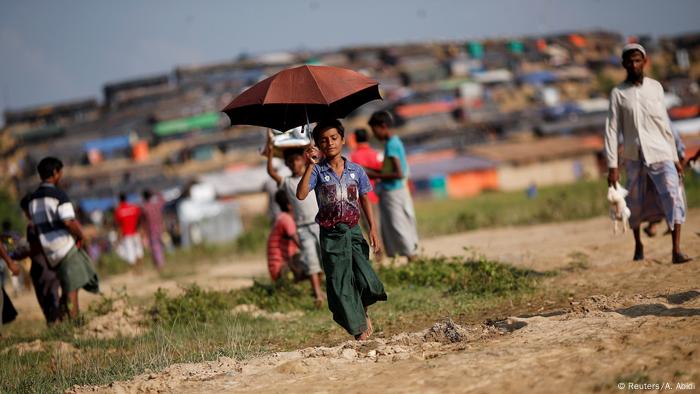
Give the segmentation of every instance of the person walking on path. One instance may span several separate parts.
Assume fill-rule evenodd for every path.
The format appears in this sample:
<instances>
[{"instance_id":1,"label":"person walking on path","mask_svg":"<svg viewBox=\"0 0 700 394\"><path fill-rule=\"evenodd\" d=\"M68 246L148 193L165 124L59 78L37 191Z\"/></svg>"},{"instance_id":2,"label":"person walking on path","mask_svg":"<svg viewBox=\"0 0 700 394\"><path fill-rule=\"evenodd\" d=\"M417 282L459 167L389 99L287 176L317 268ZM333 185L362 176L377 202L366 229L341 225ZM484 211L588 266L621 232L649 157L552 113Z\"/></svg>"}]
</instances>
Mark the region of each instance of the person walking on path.
<instances>
[{"instance_id":1,"label":"person walking on path","mask_svg":"<svg viewBox=\"0 0 700 394\"><path fill-rule=\"evenodd\" d=\"M292 207L292 212L300 245L300 251L301 255L300 262L303 268L304 274L308 277L311 284L316 306L321 307L324 301L321 285L321 273L320 230L319 225L315 221L315 217L318 212L318 205L314 195L304 200L297 199L296 192L299 183L306 168L303 149L285 149L283 153L285 163L291 172L291 176L284 176L273 166L273 145L272 138L269 133L265 152L267 157L267 172L281 190L285 192Z\"/></svg>"},{"instance_id":2,"label":"person walking on path","mask_svg":"<svg viewBox=\"0 0 700 394\"><path fill-rule=\"evenodd\" d=\"M139 223L141 216L141 210L139 206L128 202L126 194L122 192L119 196L119 203L115 210L114 217L115 224L118 225L120 236L120 246L122 249L123 256L129 265L135 266L139 266L144 256L143 245L139 230Z\"/></svg>"},{"instance_id":3,"label":"person walking on path","mask_svg":"<svg viewBox=\"0 0 700 394\"><path fill-rule=\"evenodd\" d=\"M323 269L327 278L326 282L328 305L335 321L358 340L366 340L372 333L372 323L367 312L367 308L378 301L386 301L387 297L382 283L369 262L370 244L376 254L380 253L374 220L367 194L372 188L363 168L341 156L344 143L344 129L340 121L334 119L318 122L313 132L314 140L325 157L319 161L319 149L312 145L305 152L307 166L296 191L296 196L301 200L306 199L312 189L315 193L319 207L316 219L320 226L320 242ZM362 210L369 224L369 245L363 236L358 224Z\"/></svg>"},{"instance_id":4,"label":"person walking on path","mask_svg":"<svg viewBox=\"0 0 700 394\"><path fill-rule=\"evenodd\" d=\"M380 181L377 187L379 202L381 233L387 256L392 257L397 255L406 256L411 262L418 254L418 239L414 207L407 183L409 168L404 147L399 137L392 133L393 117L386 111L379 111L372 114L368 122L375 136L385 143L384 161L381 171L367 171L369 177Z\"/></svg>"},{"instance_id":5,"label":"person walking on path","mask_svg":"<svg viewBox=\"0 0 700 394\"><path fill-rule=\"evenodd\" d=\"M680 243L682 225L686 217L686 204L682 190L683 169L679 161L678 152L664 103L664 89L658 81L644 76L644 67L647 61L645 48L638 44L626 44L622 51L622 64L627 73L626 79L612 90L605 132L605 147L608 165L608 185L615 187L619 181L618 158L618 132L623 134L623 156L627 174L627 203L631 212L629 223L634 235L635 245L633 260L638 261L644 259L644 251L640 235L640 226L643 221L653 222L663 217L672 231L672 263L677 264L688 262L691 258L682 253Z\"/></svg>"},{"instance_id":6,"label":"person walking on path","mask_svg":"<svg viewBox=\"0 0 700 394\"><path fill-rule=\"evenodd\" d=\"M160 194L153 194L149 189L145 189L142 193L143 203L141 210L143 218L141 224L146 235L152 258L155 267L160 273L165 265L165 247L163 241L164 227L163 212L165 205L165 201Z\"/></svg>"},{"instance_id":7,"label":"person walking on path","mask_svg":"<svg viewBox=\"0 0 700 394\"><path fill-rule=\"evenodd\" d=\"M29 211L32 223L36 226L39 239L45 256L50 266L56 270L62 292L61 299L62 305L67 311L69 319L77 319L79 312L78 292L81 288L93 293L99 293L99 280L89 256L79 247L84 239L83 231L76 217L75 211L69 198L58 186L63 174L63 164L59 159L52 157L46 157L39 162L37 170L42 182L40 186L29 196Z\"/></svg>"}]
</instances>

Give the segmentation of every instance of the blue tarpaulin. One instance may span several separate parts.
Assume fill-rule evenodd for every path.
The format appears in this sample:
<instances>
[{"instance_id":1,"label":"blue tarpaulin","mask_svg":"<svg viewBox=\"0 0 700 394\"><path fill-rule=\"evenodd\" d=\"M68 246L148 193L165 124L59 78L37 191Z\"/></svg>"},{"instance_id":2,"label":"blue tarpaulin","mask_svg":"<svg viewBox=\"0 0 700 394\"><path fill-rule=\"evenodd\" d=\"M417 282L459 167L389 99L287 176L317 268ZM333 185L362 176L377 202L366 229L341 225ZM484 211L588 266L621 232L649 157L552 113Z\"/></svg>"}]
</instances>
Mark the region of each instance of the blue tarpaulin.
<instances>
[{"instance_id":1,"label":"blue tarpaulin","mask_svg":"<svg viewBox=\"0 0 700 394\"><path fill-rule=\"evenodd\" d=\"M120 136L110 137L102 139L92 140L84 143L84 150L87 152L97 150L101 152L106 153L121 149L125 149L130 147L130 141L129 136L125 135L126 136Z\"/></svg>"},{"instance_id":2,"label":"blue tarpaulin","mask_svg":"<svg viewBox=\"0 0 700 394\"><path fill-rule=\"evenodd\" d=\"M80 199L79 204L81 210L86 213L90 213L94 211L107 211L112 209L116 207L119 201L117 196L113 197L100 197L86 198ZM131 203L138 204L142 203L141 197L135 193L127 195L127 201Z\"/></svg>"},{"instance_id":3,"label":"blue tarpaulin","mask_svg":"<svg viewBox=\"0 0 700 394\"><path fill-rule=\"evenodd\" d=\"M116 205L117 198L87 198L80 200L79 204L82 211L88 213L95 211L107 211L111 209Z\"/></svg>"},{"instance_id":4,"label":"blue tarpaulin","mask_svg":"<svg viewBox=\"0 0 700 394\"><path fill-rule=\"evenodd\" d=\"M557 79L556 75L550 72L546 71L539 71L530 73L523 75L519 78L521 82L532 84L541 84L555 82Z\"/></svg>"}]
</instances>

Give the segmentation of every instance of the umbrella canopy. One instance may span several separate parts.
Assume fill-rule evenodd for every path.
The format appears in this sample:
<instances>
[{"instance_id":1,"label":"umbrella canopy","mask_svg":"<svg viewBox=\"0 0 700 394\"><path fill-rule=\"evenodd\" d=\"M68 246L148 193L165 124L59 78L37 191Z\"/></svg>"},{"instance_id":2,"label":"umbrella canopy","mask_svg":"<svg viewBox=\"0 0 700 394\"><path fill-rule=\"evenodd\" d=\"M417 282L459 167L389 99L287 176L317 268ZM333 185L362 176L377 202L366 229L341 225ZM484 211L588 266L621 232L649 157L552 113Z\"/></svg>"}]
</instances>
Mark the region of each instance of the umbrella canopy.
<instances>
[{"instance_id":1,"label":"umbrella canopy","mask_svg":"<svg viewBox=\"0 0 700 394\"><path fill-rule=\"evenodd\" d=\"M336 67L303 65L299 67L284 70L260 82L243 92L222 110L229 116L232 125L241 124L254 125L272 128L278 130L287 130L326 118L342 118L363 104L376 99L381 99L378 88L378 82L355 71Z\"/></svg>"}]
</instances>

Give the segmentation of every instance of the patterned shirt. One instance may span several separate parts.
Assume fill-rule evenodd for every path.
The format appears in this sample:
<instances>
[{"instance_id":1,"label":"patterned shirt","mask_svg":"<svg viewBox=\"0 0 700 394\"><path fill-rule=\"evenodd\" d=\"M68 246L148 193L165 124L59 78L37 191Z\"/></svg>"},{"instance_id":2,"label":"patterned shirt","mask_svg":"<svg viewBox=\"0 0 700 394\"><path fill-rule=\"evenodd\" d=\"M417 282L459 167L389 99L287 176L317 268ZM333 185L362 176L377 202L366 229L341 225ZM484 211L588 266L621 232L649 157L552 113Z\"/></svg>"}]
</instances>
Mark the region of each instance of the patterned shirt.
<instances>
[{"instance_id":1,"label":"patterned shirt","mask_svg":"<svg viewBox=\"0 0 700 394\"><path fill-rule=\"evenodd\" d=\"M344 158L345 166L342 174L339 178L326 159L314 166L311 176L309 186L315 193L319 208L315 221L325 228L331 228L340 223L344 223L351 227L355 226L360 220L360 196L364 195L371 191L372 187L366 174L362 167Z\"/></svg>"},{"instance_id":2,"label":"patterned shirt","mask_svg":"<svg viewBox=\"0 0 700 394\"><path fill-rule=\"evenodd\" d=\"M77 218L72 204L67 195L63 191L52 184L44 183L30 196L29 210L32 221L36 227L42 247L49 262L52 266L56 266L68 253L75 245L75 241L63 222Z\"/></svg>"}]
</instances>

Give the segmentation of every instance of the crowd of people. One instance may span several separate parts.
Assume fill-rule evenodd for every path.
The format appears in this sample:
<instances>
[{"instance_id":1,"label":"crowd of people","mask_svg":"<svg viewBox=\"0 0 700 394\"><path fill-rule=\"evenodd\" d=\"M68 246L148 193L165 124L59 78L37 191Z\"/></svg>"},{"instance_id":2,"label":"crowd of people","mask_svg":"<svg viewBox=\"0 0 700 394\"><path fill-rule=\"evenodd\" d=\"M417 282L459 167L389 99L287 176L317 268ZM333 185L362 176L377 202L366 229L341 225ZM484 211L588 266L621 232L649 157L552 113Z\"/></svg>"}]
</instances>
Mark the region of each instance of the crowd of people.
<instances>
[{"instance_id":1,"label":"crowd of people","mask_svg":"<svg viewBox=\"0 0 700 394\"><path fill-rule=\"evenodd\" d=\"M372 335L372 324L367 307L388 297L370 262L370 249L376 256L405 257L409 263L417 257L419 242L413 205L407 182L410 171L402 141L393 132L393 118L387 111L377 111L369 118L368 125L375 137L385 145L382 156L368 145L368 131L360 128L353 133L357 145L348 158L342 155L347 140L345 130L339 119L318 121L313 131L313 143L304 148L287 148L282 153L289 175L273 165L274 143L270 135L266 147L267 171L276 186L274 201L278 209L268 239L267 259L270 277L276 281L291 275L295 281L309 281L317 307L327 304L335 321L356 339L363 340ZM684 163L663 102L663 88L658 82L645 76L646 52L640 44L627 44L622 51L622 64L627 72L627 79L612 90L605 135L609 187L619 188L619 166L624 163L627 175L629 222L635 238L634 261L644 260L640 231L643 222L654 224L665 219L672 239L671 260L673 264L687 263L693 259L681 251L680 236L687 212L683 180ZM15 276L21 269L15 260L31 258L31 276L39 303L49 324L66 318L75 319L79 313L78 290L99 292L99 281L90 258L83 250L84 235L68 196L58 186L63 174L61 161L48 156L37 165L42 185L22 199L21 206L27 218L26 245L9 253L0 246L0 256ZM120 228L121 254L131 264L139 264L144 256L142 234L146 236L156 268L160 271L165 263L163 242L163 198L145 190L142 206L130 203L124 193L115 211L115 222ZM4 289L0 304L3 323L13 319L16 314ZM321 291L324 279L326 292Z\"/></svg>"},{"instance_id":2,"label":"crowd of people","mask_svg":"<svg viewBox=\"0 0 700 394\"><path fill-rule=\"evenodd\" d=\"M99 293L99 280L93 260L88 253L87 240L73 205L65 192L59 187L63 174L63 163L55 157L46 157L39 162L37 169L41 182L37 189L20 199L20 207L24 213L27 224L24 237L17 236L12 239L11 250L7 250L6 242L0 243L0 257L14 276L19 275L23 270L18 261L30 261L29 275L39 305L48 325L65 320L76 320L79 316L79 289ZM165 263L164 245L162 240L164 199L159 195L144 189L142 206L127 202L126 194L121 193L114 214L114 221L119 230L117 253L129 264L135 265L140 263L144 256L143 241L140 234L145 234L155 268L160 271ZM13 321L17 314L3 286L0 302L3 324Z\"/></svg>"},{"instance_id":3,"label":"crowd of people","mask_svg":"<svg viewBox=\"0 0 700 394\"><path fill-rule=\"evenodd\" d=\"M282 176L273 164L273 139L269 135L266 149L268 173L279 188L275 195L279 210L268 239L268 267L271 279L276 281L283 277L284 267L293 274L295 280L310 280L316 305L321 306L326 300L336 322L358 339L367 338L372 333L371 322L366 310L368 306L379 300L387 300L382 284L369 263L371 246L377 256L383 252L389 257L404 256L411 262L418 254L418 240L414 210L407 182L409 168L404 147L399 137L392 133L393 119L387 111L379 111L372 115L368 124L376 138L386 144L383 158L368 145L368 132L364 129L357 129L354 134L357 147L348 158L341 155L347 138L341 122L335 119L319 122L313 130L314 143L305 148L289 148L282 151L284 162L291 172L291 176ZM321 292L321 282L325 276L326 296Z\"/></svg>"}]
</instances>

